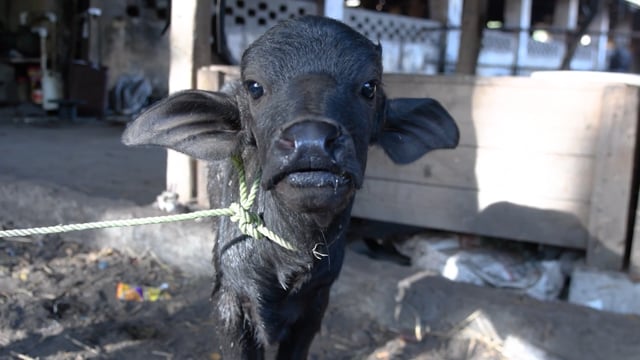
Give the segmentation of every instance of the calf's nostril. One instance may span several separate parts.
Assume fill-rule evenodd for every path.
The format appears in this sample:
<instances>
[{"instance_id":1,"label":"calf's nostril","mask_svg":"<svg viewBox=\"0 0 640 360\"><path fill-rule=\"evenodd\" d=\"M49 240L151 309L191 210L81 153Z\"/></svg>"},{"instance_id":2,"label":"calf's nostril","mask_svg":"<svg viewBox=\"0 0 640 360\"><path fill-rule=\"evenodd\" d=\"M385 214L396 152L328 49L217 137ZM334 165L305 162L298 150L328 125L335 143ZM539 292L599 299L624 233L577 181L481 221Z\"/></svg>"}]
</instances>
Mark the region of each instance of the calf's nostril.
<instances>
[{"instance_id":1,"label":"calf's nostril","mask_svg":"<svg viewBox=\"0 0 640 360\"><path fill-rule=\"evenodd\" d=\"M283 149L287 150L291 150L295 149L295 141L290 139L284 138L280 138L277 143L280 148Z\"/></svg>"}]
</instances>

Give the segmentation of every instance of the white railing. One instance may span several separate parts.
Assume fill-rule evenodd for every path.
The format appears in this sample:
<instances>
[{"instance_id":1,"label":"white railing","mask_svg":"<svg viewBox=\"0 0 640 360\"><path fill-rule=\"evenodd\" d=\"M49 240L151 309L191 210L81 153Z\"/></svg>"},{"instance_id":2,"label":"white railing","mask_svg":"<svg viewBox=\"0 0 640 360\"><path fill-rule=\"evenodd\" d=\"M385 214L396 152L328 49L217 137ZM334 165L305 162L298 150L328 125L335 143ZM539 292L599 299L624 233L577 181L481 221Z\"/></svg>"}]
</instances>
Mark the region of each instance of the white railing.
<instances>
[{"instance_id":1,"label":"white railing","mask_svg":"<svg viewBox=\"0 0 640 360\"><path fill-rule=\"evenodd\" d=\"M518 55L518 40L517 33L494 30L484 30L481 50L479 56L477 73L484 76L507 75L525 75L537 70L559 70L566 51L566 46L564 42L557 40L541 42L528 37L525 50ZM577 70L597 70L597 47L592 44L588 46L579 45L571 63L571 68Z\"/></svg>"},{"instance_id":2,"label":"white railing","mask_svg":"<svg viewBox=\"0 0 640 360\"><path fill-rule=\"evenodd\" d=\"M400 73L435 74L442 63L449 72L455 67L455 59L444 59L445 45L446 34L441 23L434 21L359 9L344 8L343 21L383 47L383 65L386 73ZM482 75L524 75L536 70L550 70L559 68L565 52L565 44L559 41L539 42L529 37L525 49L518 54L518 33L495 30L485 30L478 62L477 74ZM242 1L228 1L225 11L225 27L227 42L233 61L238 62L244 49L267 29L281 20L307 14L318 14L318 8L315 2L283 0L270 1L258 0L244 0ZM597 46L592 45L588 46L579 46L571 64L573 70L596 70L598 65ZM459 29L449 30L459 34Z\"/></svg>"}]
</instances>

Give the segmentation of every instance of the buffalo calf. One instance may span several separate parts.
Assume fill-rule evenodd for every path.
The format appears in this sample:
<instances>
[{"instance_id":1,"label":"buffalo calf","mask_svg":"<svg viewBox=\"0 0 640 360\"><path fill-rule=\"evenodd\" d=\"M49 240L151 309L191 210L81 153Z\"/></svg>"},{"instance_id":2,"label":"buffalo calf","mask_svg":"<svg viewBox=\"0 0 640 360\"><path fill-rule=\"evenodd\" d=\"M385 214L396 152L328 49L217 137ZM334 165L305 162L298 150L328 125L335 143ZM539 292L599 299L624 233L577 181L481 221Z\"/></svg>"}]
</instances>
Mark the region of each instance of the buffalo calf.
<instances>
[{"instance_id":1,"label":"buffalo calf","mask_svg":"<svg viewBox=\"0 0 640 360\"><path fill-rule=\"evenodd\" d=\"M253 210L260 215L267 227L295 246L296 250L287 250L271 241L242 235L228 220L220 220L213 256L215 279L213 298L219 342L225 359L263 359L266 349L277 353L277 359L305 359L314 336L319 329L329 298L330 287L340 272L345 250L345 236L355 191L362 186L369 145L381 146L394 163L408 164L433 149L455 147L458 142L458 130L452 118L439 103L431 99L387 99L382 86L381 47L340 22L322 17L308 16L282 22L269 30L244 52L241 62L241 80L229 84L220 92L193 90L178 92L148 109L126 128L123 140L127 145L157 145L173 149L203 160L219 160L234 156L242 157L249 179L261 173L260 189ZM212 206L225 206L238 199L237 174L232 173L224 183L223 203Z\"/></svg>"}]
</instances>

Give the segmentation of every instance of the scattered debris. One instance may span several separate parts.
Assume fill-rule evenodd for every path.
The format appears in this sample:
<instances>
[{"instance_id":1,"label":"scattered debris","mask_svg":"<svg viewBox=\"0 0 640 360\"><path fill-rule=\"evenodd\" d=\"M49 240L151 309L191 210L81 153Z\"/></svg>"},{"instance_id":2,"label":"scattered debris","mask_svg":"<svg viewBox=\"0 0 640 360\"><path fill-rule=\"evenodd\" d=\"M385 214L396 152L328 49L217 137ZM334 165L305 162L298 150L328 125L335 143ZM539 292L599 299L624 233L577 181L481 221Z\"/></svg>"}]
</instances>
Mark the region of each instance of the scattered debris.
<instances>
[{"instance_id":1,"label":"scattered debris","mask_svg":"<svg viewBox=\"0 0 640 360\"><path fill-rule=\"evenodd\" d=\"M149 301L154 302L161 299L169 299L170 295L166 291L169 287L168 283L163 283L158 287L130 285L130 284L119 282L116 288L116 297L120 300L143 302L141 301Z\"/></svg>"},{"instance_id":2,"label":"scattered debris","mask_svg":"<svg viewBox=\"0 0 640 360\"><path fill-rule=\"evenodd\" d=\"M185 213L188 209L183 205L179 202L178 193L171 191L164 191L160 194L156 198L155 206L159 209L165 212L170 213Z\"/></svg>"},{"instance_id":3,"label":"scattered debris","mask_svg":"<svg viewBox=\"0 0 640 360\"><path fill-rule=\"evenodd\" d=\"M452 234L444 235L440 234L424 233L415 236L405 241L398 246L398 251L411 258L412 265L431 271L451 280L485 286L489 286L516 290L538 299L545 300L557 299L564 288L568 275L565 268L572 268L575 259L570 256L560 256L556 259L542 260L527 256L521 252L487 246L479 241L473 242L466 239L462 242L458 235Z\"/></svg>"}]
</instances>

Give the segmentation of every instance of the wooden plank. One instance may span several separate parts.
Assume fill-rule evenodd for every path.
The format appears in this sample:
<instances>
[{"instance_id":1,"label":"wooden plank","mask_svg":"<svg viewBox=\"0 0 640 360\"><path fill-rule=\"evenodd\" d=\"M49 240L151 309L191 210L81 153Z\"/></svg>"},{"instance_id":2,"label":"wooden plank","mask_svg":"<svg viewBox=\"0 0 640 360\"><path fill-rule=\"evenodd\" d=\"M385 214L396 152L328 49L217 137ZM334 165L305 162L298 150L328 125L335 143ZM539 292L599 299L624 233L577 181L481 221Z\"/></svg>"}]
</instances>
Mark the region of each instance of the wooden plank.
<instances>
[{"instance_id":1,"label":"wooden plank","mask_svg":"<svg viewBox=\"0 0 640 360\"><path fill-rule=\"evenodd\" d=\"M208 179L209 167L207 162L198 160L196 162L196 193L195 200L198 207L206 209L211 208L211 205L209 200L208 183Z\"/></svg>"},{"instance_id":2,"label":"wooden plank","mask_svg":"<svg viewBox=\"0 0 640 360\"><path fill-rule=\"evenodd\" d=\"M497 202L481 209L478 204L478 198L483 195L477 191L444 187L427 187L420 185L368 178L357 194L352 214L356 217L386 221L451 231L497 237L516 240L531 241L546 244L578 248L585 248L588 236L586 225L588 218L588 208L581 203L542 199L537 199L536 206L525 206L515 203Z\"/></svg>"},{"instance_id":3,"label":"wooden plank","mask_svg":"<svg viewBox=\"0 0 640 360\"><path fill-rule=\"evenodd\" d=\"M240 70L238 66L220 65L208 65L200 68L198 74L198 88L205 90L214 91L220 90L225 83L240 78Z\"/></svg>"},{"instance_id":4,"label":"wooden plank","mask_svg":"<svg viewBox=\"0 0 640 360\"><path fill-rule=\"evenodd\" d=\"M387 158L382 149L373 146L369 152L369 159L366 173L367 177L419 184L427 186L448 186L472 190L481 190L494 193L501 192L506 201L510 198L535 197L581 202L586 204L590 202L592 189L591 178L594 163L592 158L532 153L518 148L507 151L499 149L483 149L462 147L452 150L434 151L410 165L397 165Z\"/></svg>"},{"instance_id":5,"label":"wooden plank","mask_svg":"<svg viewBox=\"0 0 640 360\"><path fill-rule=\"evenodd\" d=\"M196 185L195 178L195 160L189 156L173 150L167 150L166 177L166 190L167 190L178 195L178 202L182 204L187 204L193 201L195 194Z\"/></svg>"},{"instance_id":6,"label":"wooden plank","mask_svg":"<svg viewBox=\"0 0 640 360\"><path fill-rule=\"evenodd\" d=\"M565 89L566 92L595 89L602 89L612 82L603 83L591 82L565 81L561 82L542 78L520 77L503 76L497 77L478 77L462 75L430 75L408 74L387 74L383 75L385 90L389 86L394 87L398 85L404 84L408 87L407 91L411 91L415 88L425 88L425 86L435 86L436 89L440 88L440 93L445 94L451 93L448 91L442 91L444 86L488 86L518 88L526 88L538 87L542 89ZM398 90L402 91L402 86L397 86Z\"/></svg>"},{"instance_id":7,"label":"wooden plank","mask_svg":"<svg viewBox=\"0 0 640 360\"><path fill-rule=\"evenodd\" d=\"M398 75L389 75L385 77L385 88L390 97L434 97L448 109L461 128L461 145L510 149L514 147L525 147L540 152L582 155L595 155L595 144L600 120L598 116L601 103L602 86L588 86L580 89L575 86L552 87L545 81L529 81L526 88L522 83L507 77L502 85L500 81L471 81L466 78L455 78L448 84L438 77L420 77L422 82L410 81L405 83L406 77Z\"/></svg>"},{"instance_id":8,"label":"wooden plank","mask_svg":"<svg viewBox=\"0 0 640 360\"><path fill-rule=\"evenodd\" d=\"M634 210L635 212L634 216L635 218L631 242L629 258L629 272L632 277L636 279L640 278L640 205L640 192L638 188L636 188L637 195L636 208L631 210ZM636 165L639 165L640 159L636 158Z\"/></svg>"},{"instance_id":9,"label":"wooden plank","mask_svg":"<svg viewBox=\"0 0 640 360\"><path fill-rule=\"evenodd\" d=\"M206 161L198 160L196 162L196 202L199 207L206 208L210 208L212 204L210 203L208 187L208 177L209 167ZM220 71L211 69L208 65L207 67L202 67L198 70L197 75L196 88L205 90L214 91L218 90L221 86L222 80L222 75Z\"/></svg>"},{"instance_id":10,"label":"wooden plank","mask_svg":"<svg viewBox=\"0 0 640 360\"><path fill-rule=\"evenodd\" d=\"M460 132L460 145L509 150L518 149L541 153L574 155L579 156L594 156L598 128L596 124L586 124L578 125L579 121L570 122L558 117L558 124L546 124L536 123L535 119L519 118L510 122L502 121L492 121L476 115L474 122L464 121L458 121ZM597 109L593 107L594 113L598 113ZM452 114L457 121L456 115Z\"/></svg>"},{"instance_id":11,"label":"wooden plank","mask_svg":"<svg viewBox=\"0 0 640 360\"><path fill-rule=\"evenodd\" d=\"M601 269L622 270L627 239L627 231L630 199L632 192L631 186L633 173L638 114L638 88L622 85L612 86L606 89L603 96L603 103L607 105L601 113L602 125L600 132L595 168L591 210L588 223L591 236L588 247L587 258L587 264Z\"/></svg>"},{"instance_id":12,"label":"wooden plank","mask_svg":"<svg viewBox=\"0 0 640 360\"><path fill-rule=\"evenodd\" d=\"M636 279L640 277L640 207L636 207L635 212L635 219L632 237L631 241L631 245L629 257L629 267L628 269L631 276ZM640 204L640 192L637 198L637 204Z\"/></svg>"}]
</instances>

